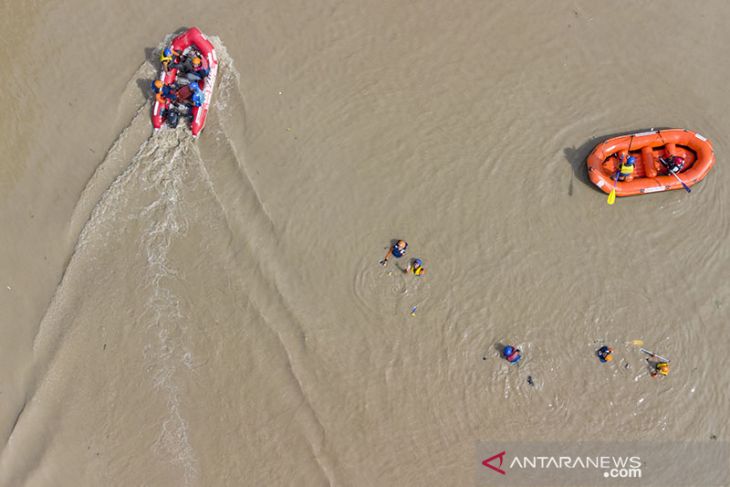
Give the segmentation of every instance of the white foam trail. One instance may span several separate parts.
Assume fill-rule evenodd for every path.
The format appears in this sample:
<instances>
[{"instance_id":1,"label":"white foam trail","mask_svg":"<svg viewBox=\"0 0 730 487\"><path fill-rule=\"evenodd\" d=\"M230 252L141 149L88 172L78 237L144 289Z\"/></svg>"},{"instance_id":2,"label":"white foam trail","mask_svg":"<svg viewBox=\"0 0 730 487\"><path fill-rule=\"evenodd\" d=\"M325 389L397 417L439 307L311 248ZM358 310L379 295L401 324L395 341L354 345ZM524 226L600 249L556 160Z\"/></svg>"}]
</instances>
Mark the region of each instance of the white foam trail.
<instances>
[{"instance_id":1,"label":"white foam trail","mask_svg":"<svg viewBox=\"0 0 730 487\"><path fill-rule=\"evenodd\" d=\"M193 354L185 348L186 318L179 299L166 283L179 277L176 270L171 264L169 256L172 243L184 235L188 229L187 212L183 196L185 189L184 177L191 171L196 172L194 180L209 182L202 159L188 129L181 127L176 130L163 130L143 145L132 166L143 161L142 174L134 173L144 186L144 190L155 193L155 199L139 212L138 218L145 224L139 247L148 262L145 283L150 292L145 311L148 330L156 337L145 348L145 364L152 376L155 388L167 396L168 414L162 424L160 434L154 447L157 454L182 467L186 486L198 479L198 461L190 442L188 424L181 410L181 391L175 377L181 365L189 369ZM221 66L221 75L214 93L216 109L221 113L227 109L229 96L238 85L238 72L233 68L231 59L219 38L212 37Z\"/></svg>"},{"instance_id":2,"label":"white foam trail","mask_svg":"<svg viewBox=\"0 0 730 487\"><path fill-rule=\"evenodd\" d=\"M186 486L194 482L198 474L198 463L189 439L188 426L181 409L181 392L175 376L180 366L189 361L190 352L185 350L187 328L184 311L178 298L168 283L179 276L170 261L170 249L174 241L185 234L188 226L183 195L185 183L183 179L190 168L190 161L196 159L194 143L187 131L163 131L148 141L140 152L139 161L143 160L142 174L138 174L143 190L155 195L151 202L139 212L138 218L144 225L140 240L140 250L147 264L145 282L149 297L145 305L144 321L153 340L144 349L145 367L151 374L154 387L165 395L169 412L163 422L159 436L154 448L156 453L182 467Z\"/></svg>"},{"instance_id":3,"label":"white foam trail","mask_svg":"<svg viewBox=\"0 0 730 487\"><path fill-rule=\"evenodd\" d=\"M171 260L171 248L187 233L189 209L185 203L185 196L196 183L210 184L200 153L188 127L182 124L175 130L166 129L158 132L141 144L133 157L125 141L134 143L136 136L149 130L149 101L138 110L127 130L121 134L102 164L107 171L97 171L85 190L83 200L74 213L74 227L81 228L75 251L67 267L75 272L89 264L99 250L110 246L126 228L134 228L139 258L134 260L144 266L141 290L146 298L139 321L145 326L147 343L143 351L144 369L149 375L152 387L161 394L167 410L152 448L156 456L179 467L183 485L195 485L199 477L199 462L191 442L188 422L184 414L185 398L180 373L190 369L194 357L187 345L192 342L187 324L187 313L181 300L175 293L175 282L183 279ZM227 110L229 95L237 90L238 76L224 47L218 38L211 38L218 51L222 74L214 94L216 112ZM42 325L34 347L54 353L67 330ZM45 317L63 314L54 311L66 302L63 280ZM144 64L138 71L143 74L150 73L150 66ZM120 174L112 181L109 172ZM125 160L131 160L123 170ZM130 132L135 136L127 141Z\"/></svg>"},{"instance_id":4,"label":"white foam trail","mask_svg":"<svg viewBox=\"0 0 730 487\"><path fill-rule=\"evenodd\" d=\"M95 209L79 240L79 246L112 238L116 228L126 223L124 219L137 221L141 227L138 245L145 267L144 288L148 296L141 319L145 323L150 336L150 341L144 351L145 368L151 376L154 388L164 394L168 409L168 413L161 426L160 434L154 446L155 453L182 468L186 486L194 482L198 474L198 463L189 439L188 426L181 409L181 391L175 377L180 365L190 361L190 353L185 349L186 333L185 315L179 299L169 284L179 276L170 261L170 250L173 242L185 235L188 225L183 195L186 176L190 169L191 161L200 160L190 132L182 128L178 130L165 130L156 134L142 145L128 168L111 186ZM136 202L130 200L130 195L149 202L137 210Z\"/></svg>"}]
</instances>

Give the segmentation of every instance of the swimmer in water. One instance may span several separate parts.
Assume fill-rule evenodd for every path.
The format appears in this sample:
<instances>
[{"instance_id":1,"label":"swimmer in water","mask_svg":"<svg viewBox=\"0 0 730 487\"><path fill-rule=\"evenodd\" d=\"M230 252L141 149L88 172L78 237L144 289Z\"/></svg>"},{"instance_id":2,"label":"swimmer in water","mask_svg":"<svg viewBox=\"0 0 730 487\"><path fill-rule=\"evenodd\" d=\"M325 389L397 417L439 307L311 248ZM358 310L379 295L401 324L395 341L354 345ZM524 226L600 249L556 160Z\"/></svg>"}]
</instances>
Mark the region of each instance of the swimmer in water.
<instances>
[{"instance_id":1,"label":"swimmer in water","mask_svg":"<svg viewBox=\"0 0 730 487\"><path fill-rule=\"evenodd\" d=\"M613 350L609 347L604 345L595 352L600 361L603 363L609 362L613 360L613 354L612 356Z\"/></svg>"},{"instance_id":2,"label":"swimmer in water","mask_svg":"<svg viewBox=\"0 0 730 487\"><path fill-rule=\"evenodd\" d=\"M422 276L425 272L425 268L423 267L423 263L421 259L416 258L412 261L404 271L404 273L412 273L417 276Z\"/></svg>"},{"instance_id":3,"label":"swimmer in water","mask_svg":"<svg viewBox=\"0 0 730 487\"><path fill-rule=\"evenodd\" d=\"M514 347L510 345L504 347L502 352L502 356L509 362L514 364L521 360L521 350Z\"/></svg>"},{"instance_id":4,"label":"swimmer in water","mask_svg":"<svg viewBox=\"0 0 730 487\"><path fill-rule=\"evenodd\" d=\"M406 250L408 246L407 242L403 240L398 240L388 251L384 259L380 261L380 264L384 266L387 264L388 259L391 255L397 259L405 255Z\"/></svg>"},{"instance_id":5,"label":"swimmer in water","mask_svg":"<svg viewBox=\"0 0 730 487\"><path fill-rule=\"evenodd\" d=\"M650 374L652 378L656 378L659 375L664 376L668 376L670 371L669 362L661 361L653 364L653 369Z\"/></svg>"}]
</instances>

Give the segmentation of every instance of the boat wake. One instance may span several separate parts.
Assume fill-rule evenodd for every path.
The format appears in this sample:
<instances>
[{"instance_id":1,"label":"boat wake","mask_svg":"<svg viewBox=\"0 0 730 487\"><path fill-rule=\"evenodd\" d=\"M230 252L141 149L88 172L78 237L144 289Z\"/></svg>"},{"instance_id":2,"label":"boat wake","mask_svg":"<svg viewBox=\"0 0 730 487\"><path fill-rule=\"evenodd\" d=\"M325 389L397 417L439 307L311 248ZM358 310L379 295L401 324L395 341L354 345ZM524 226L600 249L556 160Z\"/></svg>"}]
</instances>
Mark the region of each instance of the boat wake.
<instances>
[{"instance_id":1,"label":"boat wake","mask_svg":"<svg viewBox=\"0 0 730 487\"><path fill-rule=\"evenodd\" d=\"M69 229L80 237L34 339L35 367L30 380L33 399L25 409L14 434L22 437L23 419L37 415L52 416L59 413L39 406L40 398L56 398L59 370L67 365L66 350L74 348L77 337L92 332L80 329L87 320L84 302L99 298L95 305L125 312L122 333L135 333L143 347L139 351L139 364L149 378L149 385L158 395L157 401L165 405L166 414L160 418L159 430L152 447L156 457L177 467L181 484L194 484L199 475L198 459L191 445L188 423L184 412L186 404L180 374L190 370L193 364L193 355L186 345L193 340L188 311L178 289L185 284L185 276L174 264L175 245L186 237L191 216L196 213L191 206L200 191L209 192L207 172L197 144L187 127L160 131L150 136L150 101L141 97L137 83L131 81L121 99L133 99L137 106L131 121L114 143L88 183L73 212ZM222 98L214 106L219 110L225 110L226 90L238 89L230 80L237 80L237 74L220 40L214 37L224 75L216 93ZM154 77L154 66L147 61L136 71L135 79ZM91 325L103 330L112 325L114 319ZM126 289L129 278L138 285L134 290ZM108 343L110 332L104 332L104 341Z\"/></svg>"},{"instance_id":2,"label":"boat wake","mask_svg":"<svg viewBox=\"0 0 730 487\"><path fill-rule=\"evenodd\" d=\"M208 345L209 334L218 332L200 320L210 320L200 283L220 284L214 279L198 276L221 264L227 274L220 296L227 304L208 311L237 313L240 296L256 311L251 319L267 328L250 330L277 343L284 386L290 388L292 401L297 404L301 440L311 451L319 477L333 481L332 464L324 443L324 429L313 406L314 393L306 357L306 336L293 310L293 281L280 254L282 250L274 224L248 174L242 149L230 137L245 129L245 102L238 90L238 75L221 41L213 37L221 68L205 135L196 142L186 126L151 134L149 99L140 99L139 83L129 83L124 98L134 98L137 105L129 123L107 153L79 199L71 220L71 231L78 235L77 243L34 339L34 364L27 385L29 400L18 411L18 421L9 440L15 440L15 449L6 449L1 464L22 465L3 474L17 484L30 477L48 451L42 451L33 424L56 425L57 444L66 444L80 434L89 441L77 455L99 450L86 471L90 485L117 475L129 475L129 469L155 471L177 485L196 485L202 482L201 464L208 438L192 431L192 426L206 419L198 398L214 385L199 386L199 365L218 358L220 340ZM98 462L105 452L130 457L122 462ZM139 77L154 75L154 66L144 63L135 75ZM93 391L92 396L75 397L74 390ZM218 369L206 370L209 384ZM239 323L231 323L224 334L234 332Z\"/></svg>"}]
</instances>

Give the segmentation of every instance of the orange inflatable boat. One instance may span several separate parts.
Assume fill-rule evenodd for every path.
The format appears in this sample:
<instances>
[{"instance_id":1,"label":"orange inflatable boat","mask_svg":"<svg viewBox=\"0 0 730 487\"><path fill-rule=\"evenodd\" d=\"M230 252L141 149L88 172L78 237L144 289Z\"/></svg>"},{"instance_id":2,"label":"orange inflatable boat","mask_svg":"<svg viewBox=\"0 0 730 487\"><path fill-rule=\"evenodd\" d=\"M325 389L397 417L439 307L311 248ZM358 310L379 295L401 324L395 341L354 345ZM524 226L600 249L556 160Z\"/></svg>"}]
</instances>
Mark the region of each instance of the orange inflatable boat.
<instances>
[{"instance_id":1,"label":"orange inflatable boat","mask_svg":"<svg viewBox=\"0 0 730 487\"><path fill-rule=\"evenodd\" d=\"M682 189L682 182L691 186L702 180L713 166L715 159L712 143L701 134L682 129L668 129L657 131L651 131L617 137L602 142L591 152L587 159L588 174L591 181L603 191L609 194L615 185L617 196L627 196L672 190ZM629 180L614 182L615 175L620 166L619 158L624 159L631 155L636 158L633 179ZM678 156L685 159L684 167L674 175L669 172L661 160L666 160L672 156Z\"/></svg>"}]
</instances>

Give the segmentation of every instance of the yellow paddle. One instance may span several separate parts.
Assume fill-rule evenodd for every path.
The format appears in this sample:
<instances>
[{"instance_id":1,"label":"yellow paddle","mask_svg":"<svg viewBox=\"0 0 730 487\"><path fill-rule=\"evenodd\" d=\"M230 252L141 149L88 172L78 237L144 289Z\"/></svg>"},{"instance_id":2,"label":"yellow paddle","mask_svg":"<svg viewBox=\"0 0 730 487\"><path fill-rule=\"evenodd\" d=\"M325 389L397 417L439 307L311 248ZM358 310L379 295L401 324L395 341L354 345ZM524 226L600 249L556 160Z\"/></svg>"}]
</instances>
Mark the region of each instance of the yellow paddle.
<instances>
[{"instance_id":1,"label":"yellow paddle","mask_svg":"<svg viewBox=\"0 0 730 487\"><path fill-rule=\"evenodd\" d=\"M614 186L610 193L609 194L607 200L607 204L612 206L615 202L616 196L616 187L618 180L619 175L619 171L617 171L614 180Z\"/></svg>"}]
</instances>

